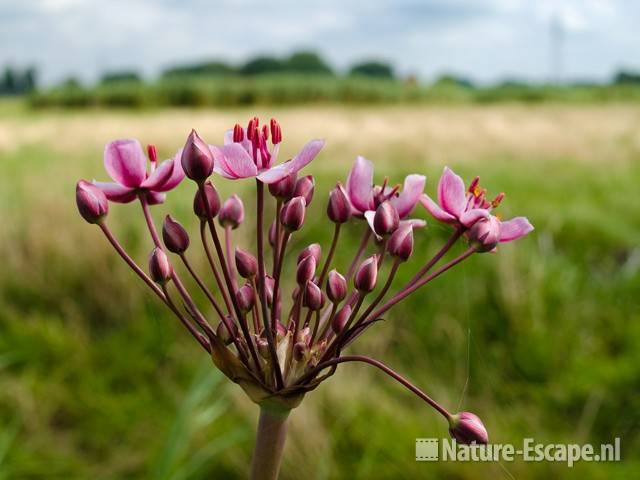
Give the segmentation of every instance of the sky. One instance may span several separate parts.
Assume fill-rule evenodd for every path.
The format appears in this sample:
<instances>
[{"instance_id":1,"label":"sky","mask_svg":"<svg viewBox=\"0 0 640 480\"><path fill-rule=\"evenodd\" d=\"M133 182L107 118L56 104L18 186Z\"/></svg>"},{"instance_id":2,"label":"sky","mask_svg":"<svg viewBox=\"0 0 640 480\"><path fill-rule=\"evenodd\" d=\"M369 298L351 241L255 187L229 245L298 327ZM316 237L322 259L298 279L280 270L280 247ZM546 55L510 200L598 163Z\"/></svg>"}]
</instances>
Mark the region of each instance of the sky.
<instances>
[{"instance_id":1,"label":"sky","mask_svg":"<svg viewBox=\"0 0 640 480\"><path fill-rule=\"evenodd\" d=\"M607 80L620 68L640 70L640 0L630 0L346 0L0 0L0 66L9 64L18 67L36 65L42 83L51 84L73 76L87 82L95 81L103 72L134 69L149 77L157 76L165 67L210 59L221 59L239 63L256 54L286 55L297 49L312 49L324 56L336 68L344 70L353 62L365 59L387 60L403 75L414 74L426 82L445 72L459 74L480 82L490 82L508 79L548 80L558 75L564 80Z\"/></svg>"}]
</instances>

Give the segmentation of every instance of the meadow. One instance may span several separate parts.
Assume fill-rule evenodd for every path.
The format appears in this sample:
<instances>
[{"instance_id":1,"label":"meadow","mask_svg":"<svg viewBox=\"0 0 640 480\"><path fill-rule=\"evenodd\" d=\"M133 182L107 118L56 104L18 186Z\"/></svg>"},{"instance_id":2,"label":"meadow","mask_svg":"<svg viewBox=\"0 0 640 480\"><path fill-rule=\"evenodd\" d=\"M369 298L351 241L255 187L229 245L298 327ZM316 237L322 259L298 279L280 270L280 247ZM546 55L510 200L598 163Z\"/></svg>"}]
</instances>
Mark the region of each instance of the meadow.
<instances>
[{"instance_id":1,"label":"meadow","mask_svg":"<svg viewBox=\"0 0 640 480\"><path fill-rule=\"evenodd\" d=\"M106 179L101 160L105 142L127 136L156 144L162 157L173 156L192 127L214 144L225 129L254 115L278 117L284 131L284 154L294 154L310 137L328 140L321 156L304 171L318 178L311 219L324 215L326 195L337 179L344 180L355 156L364 155L376 164L377 175L399 183L408 172L427 174L427 192L432 194L444 164L469 179L478 173L491 193L506 192L503 216L527 215L537 228L530 236L493 254L476 255L403 304L367 333L352 351L380 358L452 409L469 409L482 417L493 441L519 443L526 437L553 443L608 443L620 436L623 461L616 463L579 463L571 469L561 463L423 463L414 461L415 437L448 437L446 426L436 414L394 382L363 365L345 365L294 411L282 472L282 479L489 478L632 478L640 473L640 235L640 109L634 104L546 104L334 106L210 109L99 110L32 110L19 101L0 104L0 479L106 479L139 478L162 480L246 477L258 411L237 387L220 375L195 343L112 252L97 229L83 222L75 208L74 187L78 177ZM110 223L136 259L144 263L151 247L138 208L133 204L111 208ZM193 187L185 181L164 205L153 208L157 222L169 211L196 234L196 220L191 213ZM445 241L449 232L418 207L417 215L428 220L429 226L417 236L416 255L426 258ZM313 220L295 239L294 253L313 240L328 246L331 229ZM336 264L347 264L355 251L363 224L348 230L346 245L338 251ZM247 205L252 205L250 184L216 181L223 198L239 189ZM414 272L400 269L396 284L406 281ZM252 226L240 229L248 245ZM204 271L204 259L198 257L197 268Z\"/></svg>"}]
</instances>

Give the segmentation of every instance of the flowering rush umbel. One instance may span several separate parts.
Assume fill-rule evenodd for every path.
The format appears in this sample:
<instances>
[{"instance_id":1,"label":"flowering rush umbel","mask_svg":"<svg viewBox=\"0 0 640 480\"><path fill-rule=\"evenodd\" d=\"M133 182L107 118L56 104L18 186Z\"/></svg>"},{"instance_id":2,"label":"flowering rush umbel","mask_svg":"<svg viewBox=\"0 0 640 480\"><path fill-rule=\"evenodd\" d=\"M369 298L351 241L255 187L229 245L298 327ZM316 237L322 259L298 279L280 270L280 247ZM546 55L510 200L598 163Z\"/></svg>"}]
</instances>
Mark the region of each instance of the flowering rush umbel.
<instances>
[{"instance_id":1,"label":"flowering rush umbel","mask_svg":"<svg viewBox=\"0 0 640 480\"><path fill-rule=\"evenodd\" d=\"M343 354L364 331L375 324L396 304L475 253L495 251L498 244L516 240L534 229L524 216L503 222L494 212L504 197L502 193L490 202L476 177L468 187L447 167L438 183L436 202L424 193L426 177L417 174L406 177L403 188L389 185L388 178L375 185L372 163L359 156L343 186L340 182L329 192L325 220L334 226L330 245L311 244L296 253L287 248L311 216L307 213L314 198L315 182L312 176L298 177L300 171L318 155L325 142L312 139L293 159L274 165L284 135L276 119L263 126L253 117L245 128L238 125L225 133L223 145L209 145L192 130L183 148L171 159L157 164L156 148L148 146L146 157L138 140L117 140L105 146L104 166L115 183L79 181L75 190L79 212L85 220L98 226L121 258L170 310L228 378L239 385L261 409L251 470L251 479L277 478L287 430L289 412L301 402L305 394L333 375L340 363L362 362L379 368L426 402L447 420L452 437L463 443L487 443L488 434L480 419L470 412L452 413L389 367L364 355ZM150 236L148 264L146 269L130 256L108 226L109 202L138 202ZM197 243L193 241L178 219L166 214L160 230L149 206L162 203L166 194L186 177L194 182L193 208L200 225ZM414 236L426 222L409 217L420 202L436 220L452 225L451 237L425 265L412 262ZM347 222L360 223L364 234L348 265L334 265L334 254L340 244L340 233ZM236 194L221 202L215 186L218 181L253 179L256 197L243 200ZM244 204L255 204L255 249L234 248L234 236L239 234L245 221ZM201 278L188 258L197 247L211 269L213 280ZM389 295L398 268L414 270L411 280ZM208 304L196 304L182 277L189 276L206 297ZM467 240L468 246L462 253L437 266L457 242ZM297 267L284 276L286 258L295 259Z\"/></svg>"}]
</instances>

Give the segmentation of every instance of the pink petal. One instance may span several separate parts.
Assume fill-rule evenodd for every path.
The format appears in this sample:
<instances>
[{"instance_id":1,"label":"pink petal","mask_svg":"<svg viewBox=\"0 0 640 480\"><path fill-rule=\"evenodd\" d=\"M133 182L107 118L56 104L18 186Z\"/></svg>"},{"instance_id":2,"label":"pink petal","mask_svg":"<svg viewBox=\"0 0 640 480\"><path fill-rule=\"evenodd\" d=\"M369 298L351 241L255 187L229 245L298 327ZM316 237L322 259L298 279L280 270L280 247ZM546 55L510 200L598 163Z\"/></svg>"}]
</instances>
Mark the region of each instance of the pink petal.
<instances>
[{"instance_id":1,"label":"pink petal","mask_svg":"<svg viewBox=\"0 0 640 480\"><path fill-rule=\"evenodd\" d=\"M248 139L246 135L246 130L245 128L244 133L243 141L239 143L243 148L243 149L249 153L253 152L252 151L252 143ZM237 143L233 141L233 129L230 129L225 132L224 137L224 145L229 145Z\"/></svg>"},{"instance_id":2,"label":"pink petal","mask_svg":"<svg viewBox=\"0 0 640 480\"><path fill-rule=\"evenodd\" d=\"M447 223L453 224L457 223L457 219L452 215L441 209L439 205L432 200L428 195L424 194L418 199L424 207L436 220Z\"/></svg>"},{"instance_id":3,"label":"pink petal","mask_svg":"<svg viewBox=\"0 0 640 480\"><path fill-rule=\"evenodd\" d=\"M292 159L280 164L265 170L258 175L258 179L267 184L274 183L293 173L297 173L314 159L320 151L324 145L324 140L312 140L306 144L300 152ZM273 162L277 156L279 151L279 144L273 148L271 161Z\"/></svg>"},{"instance_id":4,"label":"pink petal","mask_svg":"<svg viewBox=\"0 0 640 480\"><path fill-rule=\"evenodd\" d=\"M257 175L258 171L256 166L250 156L240 144L233 143L222 146L209 145L214 157L214 170L229 178L235 179L253 177Z\"/></svg>"},{"instance_id":5,"label":"pink petal","mask_svg":"<svg viewBox=\"0 0 640 480\"><path fill-rule=\"evenodd\" d=\"M156 205L164 203L167 194L150 191L146 193L146 198L149 205Z\"/></svg>"},{"instance_id":6,"label":"pink petal","mask_svg":"<svg viewBox=\"0 0 640 480\"><path fill-rule=\"evenodd\" d=\"M154 189L154 191L159 192L166 192L171 190L177 186L185 177L185 173L182 167L181 159L182 153L182 148L176 155L172 161L174 165L171 176L161 185L157 188Z\"/></svg>"},{"instance_id":7,"label":"pink petal","mask_svg":"<svg viewBox=\"0 0 640 480\"><path fill-rule=\"evenodd\" d=\"M106 145L104 153L104 162L105 168L110 176L117 182L126 187L137 188L145 180L146 174L146 159L141 146L138 140L128 139L114 141Z\"/></svg>"},{"instance_id":8,"label":"pink petal","mask_svg":"<svg viewBox=\"0 0 640 480\"><path fill-rule=\"evenodd\" d=\"M377 234L374 227L374 223L375 211L371 210L368 210L364 212L364 216L371 230L377 239L380 240L383 238Z\"/></svg>"},{"instance_id":9,"label":"pink petal","mask_svg":"<svg viewBox=\"0 0 640 480\"><path fill-rule=\"evenodd\" d=\"M465 192L464 181L450 169L446 166L439 181L438 188L438 201L442 209L458 218L460 217L464 210L467 202Z\"/></svg>"},{"instance_id":10,"label":"pink petal","mask_svg":"<svg viewBox=\"0 0 640 480\"><path fill-rule=\"evenodd\" d=\"M157 188L165 183L172 175L174 167L174 160L165 160L143 181L140 187L151 190L157 190Z\"/></svg>"},{"instance_id":11,"label":"pink petal","mask_svg":"<svg viewBox=\"0 0 640 480\"><path fill-rule=\"evenodd\" d=\"M474 224L479 220L484 218L488 218L490 214L488 210L484 209L472 209L463 213L460 218L460 222L466 227L470 227Z\"/></svg>"},{"instance_id":12,"label":"pink petal","mask_svg":"<svg viewBox=\"0 0 640 480\"><path fill-rule=\"evenodd\" d=\"M404 186L402 191L398 197L394 197L390 201L396 208L401 219L409 215L419 201L420 197L423 193L426 181L426 177L422 175L412 174L405 178Z\"/></svg>"},{"instance_id":13,"label":"pink petal","mask_svg":"<svg viewBox=\"0 0 640 480\"><path fill-rule=\"evenodd\" d=\"M363 157L358 156L351 170L347 179L346 186L348 195L351 202L354 207L362 213L374 207L373 190L373 164Z\"/></svg>"},{"instance_id":14,"label":"pink petal","mask_svg":"<svg viewBox=\"0 0 640 480\"><path fill-rule=\"evenodd\" d=\"M131 188L125 187L117 183L109 182L101 182L93 181L93 184L102 190L108 200L118 203L128 203L136 199L136 194L135 189Z\"/></svg>"},{"instance_id":15,"label":"pink petal","mask_svg":"<svg viewBox=\"0 0 640 480\"><path fill-rule=\"evenodd\" d=\"M502 227L499 241L503 243L519 239L534 230L534 228L530 223L526 217L516 217L508 221L502 222Z\"/></svg>"},{"instance_id":16,"label":"pink petal","mask_svg":"<svg viewBox=\"0 0 640 480\"><path fill-rule=\"evenodd\" d=\"M400 226L409 225L414 229L423 228L427 226L427 222L421 219L408 219L404 220L401 220L399 224Z\"/></svg>"}]
</instances>

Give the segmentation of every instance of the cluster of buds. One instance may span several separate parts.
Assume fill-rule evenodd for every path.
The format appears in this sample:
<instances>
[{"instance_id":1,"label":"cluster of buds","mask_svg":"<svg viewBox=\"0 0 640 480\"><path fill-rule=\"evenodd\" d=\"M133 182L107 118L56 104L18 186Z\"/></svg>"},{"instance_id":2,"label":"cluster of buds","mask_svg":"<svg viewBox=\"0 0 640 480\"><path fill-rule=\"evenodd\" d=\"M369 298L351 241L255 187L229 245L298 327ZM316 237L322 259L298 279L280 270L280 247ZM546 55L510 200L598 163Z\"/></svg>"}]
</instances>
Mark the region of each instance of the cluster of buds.
<instances>
[{"instance_id":1,"label":"cluster of buds","mask_svg":"<svg viewBox=\"0 0 640 480\"><path fill-rule=\"evenodd\" d=\"M320 243L312 243L296 254L296 266L285 276L289 241L303 229L316 190L313 176L298 177L298 172L316 157L325 142L313 139L293 158L274 166L283 137L281 127L275 119L262 126L257 118L252 118L245 129L239 125L225 133L223 145L209 145L193 130L174 158L157 165L157 150L151 146L146 150L151 169L138 141L118 140L105 148L105 166L115 183L78 181L76 192L77 207L84 220L98 225L118 254L166 305L226 375L241 386L256 403L292 408L343 362L364 362L379 368L418 395L448 420L452 437L464 443L487 443L487 433L478 417L466 412L454 415L388 367L368 357L342 354L347 347L399 302L473 254L495 250L498 243L514 240L528 234L533 228L523 216L504 222L492 214L504 195L489 203L476 180L468 187L448 168L439 181L437 202L424 194L425 176L413 174L405 178L404 185L374 184L372 163L359 156L343 186L339 181L329 194L325 212L333 227L333 235L324 255ZM201 251L210 268L217 288L212 290L191 265L188 254L194 247L187 230L172 216L166 215L159 235L149 206L163 203L166 192L176 187L185 176L194 182L193 211L199 222ZM110 201L124 203L138 200L153 244L147 272L137 265L106 224ZM419 265L410 281L388 296L398 268L411 264L415 231L426 225L425 220L409 217L420 202L437 220L454 226L451 237L427 264ZM220 177L233 180L253 178L255 182L255 251L234 246L234 239L245 222L244 202L235 194L222 202L214 184ZM334 255L340 244L342 227L349 222L363 225L362 239L346 269L334 265ZM181 276L187 274L205 295L208 305L197 305ZM467 238L469 246L463 253L436 267L457 241ZM273 221L265 222L267 211L273 212ZM283 289L292 287L291 295L283 295ZM392 268L382 270L383 263L390 262ZM175 265L168 253L179 260Z\"/></svg>"}]
</instances>

